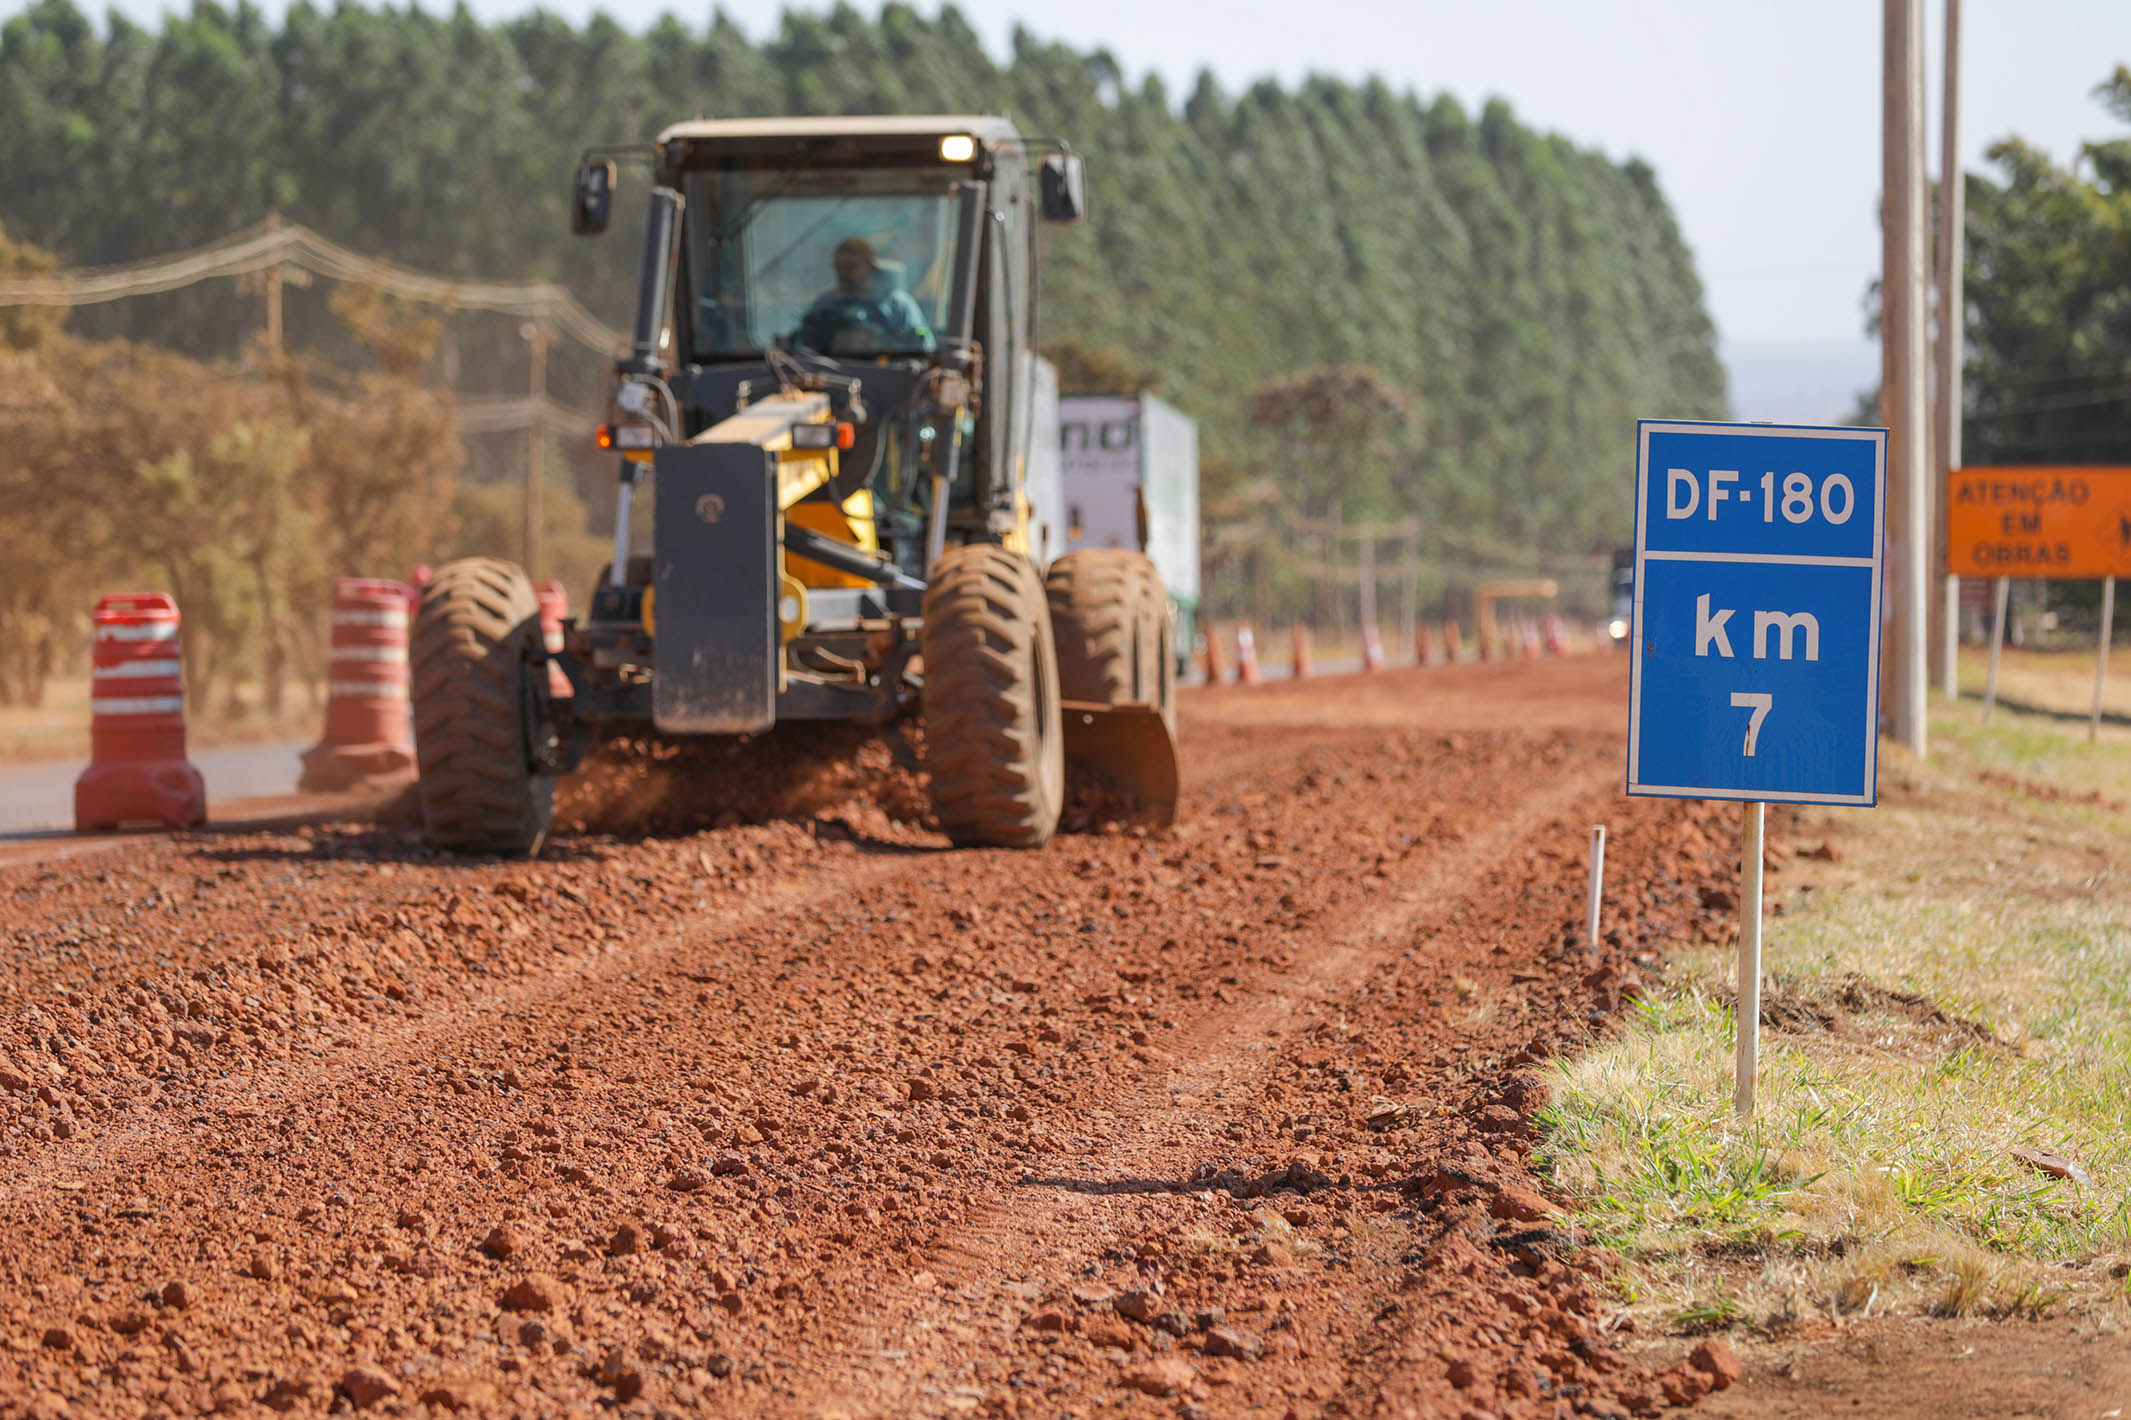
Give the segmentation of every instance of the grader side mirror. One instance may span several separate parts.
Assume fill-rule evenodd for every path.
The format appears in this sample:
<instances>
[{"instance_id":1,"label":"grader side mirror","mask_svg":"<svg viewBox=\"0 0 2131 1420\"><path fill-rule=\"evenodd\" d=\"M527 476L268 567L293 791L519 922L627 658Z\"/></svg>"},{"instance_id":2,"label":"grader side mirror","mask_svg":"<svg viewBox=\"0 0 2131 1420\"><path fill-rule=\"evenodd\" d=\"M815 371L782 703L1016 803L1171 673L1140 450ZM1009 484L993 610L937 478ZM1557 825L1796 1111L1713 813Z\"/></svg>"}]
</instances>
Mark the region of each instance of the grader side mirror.
<instances>
[{"instance_id":1,"label":"grader side mirror","mask_svg":"<svg viewBox=\"0 0 2131 1420\"><path fill-rule=\"evenodd\" d=\"M574 235L589 236L602 234L608 226L616 179L616 164L610 159L590 159L580 164L573 175L571 229Z\"/></svg>"},{"instance_id":2,"label":"grader side mirror","mask_svg":"<svg viewBox=\"0 0 2131 1420\"><path fill-rule=\"evenodd\" d=\"M1046 221L1065 224L1079 223L1086 218L1085 180L1083 160L1079 154L1058 153L1043 157L1039 171L1041 214Z\"/></svg>"}]
</instances>

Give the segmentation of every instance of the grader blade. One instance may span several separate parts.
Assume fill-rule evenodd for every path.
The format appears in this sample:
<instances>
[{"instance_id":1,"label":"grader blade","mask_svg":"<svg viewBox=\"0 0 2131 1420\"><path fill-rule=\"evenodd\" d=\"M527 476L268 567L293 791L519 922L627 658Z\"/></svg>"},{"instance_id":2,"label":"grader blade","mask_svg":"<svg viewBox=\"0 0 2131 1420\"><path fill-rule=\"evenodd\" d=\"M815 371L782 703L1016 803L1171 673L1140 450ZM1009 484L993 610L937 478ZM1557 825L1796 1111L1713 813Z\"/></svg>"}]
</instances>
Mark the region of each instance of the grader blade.
<instances>
[{"instance_id":1,"label":"grader blade","mask_svg":"<svg viewBox=\"0 0 2131 1420\"><path fill-rule=\"evenodd\" d=\"M1085 771L1120 808L1129 808L1128 818L1155 827L1168 827L1175 819L1180 783L1176 749L1172 731L1156 705L1139 703L1107 704L1067 700L1061 702L1066 762Z\"/></svg>"}]
</instances>

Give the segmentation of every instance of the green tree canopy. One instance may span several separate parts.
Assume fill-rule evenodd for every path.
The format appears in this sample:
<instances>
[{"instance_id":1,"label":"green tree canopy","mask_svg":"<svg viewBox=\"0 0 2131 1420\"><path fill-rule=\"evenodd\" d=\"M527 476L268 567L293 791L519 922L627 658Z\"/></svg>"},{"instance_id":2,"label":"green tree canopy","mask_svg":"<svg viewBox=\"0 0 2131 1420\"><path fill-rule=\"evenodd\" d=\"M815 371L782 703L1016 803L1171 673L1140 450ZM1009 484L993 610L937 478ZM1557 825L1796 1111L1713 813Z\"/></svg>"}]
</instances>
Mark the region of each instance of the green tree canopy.
<instances>
[{"instance_id":1,"label":"green tree canopy","mask_svg":"<svg viewBox=\"0 0 2131 1420\"><path fill-rule=\"evenodd\" d=\"M1322 78L1230 94L1203 74L1179 103L1156 78L1134 81L1106 51L1084 52L1018 31L1001 63L952 6L929 19L906 4L788 15L773 38L755 45L721 15L700 29L669 17L636 34L601 16L580 28L543 11L489 25L468 13L293 3L277 25L247 2L231 9L203 0L151 33L115 17L100 31L68 0L39 0L0 27L0 223L75 266L137 259L212 239L276 211L353 247L428 269L485 277L562 279L611 324L628 325L638 245L627 216L603 242L576 242L565 231L566 179L582 144L643 138L689 116L904 111L1003 111L1031 134L1064 137L1088 157L1093 214L1084 228L1045 233L1041 337L1087 371L1158 372L1164 396L1200 418L1210 467L1244 479L1288 477L1292 435L1251 416L1253 392L1297 371L1365 367L1398 397L1372 427L1389 445L1332 469L1349 516L1408 516L1484 531L1537 555L1587 555L1628 533L1624 456L1635 416L1721 417L1726 395L1700 281L1652 170L1528 128L1499 99L1472 116L1453 100ZM242 300L204 287L75 313L73 330L153 341L196 357L236 354L258 324ZM444 359L464 394L521 391L524 354L514 326L455 334ZM317 289L288 293L290 341L356 353ZM578 376L588 403L602 371Z\"/></svg>"},{"instance_id":2,"label":"green tree canopy","mask_svg":"<svg viewBox=\"0 0 2131 1420\"><path fill-rule=\"evenodd\" d=\"M2070 170L2016 138L2006 138L1989 150L1995 176L1968 176L1964 463L2131 462L2131 132L2122 137L2086 145ZM2096 93L2112 114L2131 129L2131 70L2120 66Z\"/></svg>"}]
</instances>

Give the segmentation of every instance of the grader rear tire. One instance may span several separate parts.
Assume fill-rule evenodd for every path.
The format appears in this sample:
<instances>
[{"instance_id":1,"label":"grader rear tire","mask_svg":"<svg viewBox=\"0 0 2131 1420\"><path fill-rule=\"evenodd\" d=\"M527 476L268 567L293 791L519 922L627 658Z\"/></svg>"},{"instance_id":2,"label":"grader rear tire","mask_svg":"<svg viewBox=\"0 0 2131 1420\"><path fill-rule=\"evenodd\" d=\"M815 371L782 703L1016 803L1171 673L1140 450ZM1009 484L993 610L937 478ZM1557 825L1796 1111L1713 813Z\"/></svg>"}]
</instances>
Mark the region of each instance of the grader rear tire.
<instances>
[{"instance_id":1,"label":"grader rear tire","mask_svg":"<svg viewBox=\"0 0 2131 1420\"><path fill-rule=\"evenodd\" d=\"M425 589L411 636L412 685L420 795L429 837L436 846L458 853L524 856L537 852L553 824L555 776L533 768L526 723L528 653L541 635L538 603L527 575L514 564L491 558L468 558L445 565Z\"/></svg>"},{"instance_id":2,"label":"grader rear tire","mask_svg":"<svg viewBox=\"0 0 2131 1420\"><path fill-rule=\"evenodd\" d=\"M1138 585L1138 613L1143 617L1140 648L1142 684L1148 689L1148 699L1158 707L1165 721L1174 733L1177 679L1174 646L1174 620L1167 590L1152 560L1141 554L1135 558L1134 575Z\"/></svg>"},{"instance_id":3,"label":"grader rear tire","mask_svg":"<svg viewBox=\"0 0 2131 1420\"><path fill-rule=\"evenodd\" d=\"M1169 666L1170 633L1166 594L1150 559L1140 553L1121 549L1089 549L1062 557L1051 565L1045 583L1058 650L1062 698L1105 705L1132 703L1155 704L1173 726L1175 681Z\"/></svg>"},{"instance_id":4,"label":"grader rear tire","mask_svg":"<svg viewBox=\"0 0 2131 1420\"><path fill-rule=\"evenodd\" d=\"M1026 556L993 545L973 545L949 549L935 566L924 599L919 651L923 662L925 740L933 803L943 830L957 845L1039 848L1055 834L1064 800L1064 763L1057 656L1042 582Z\"/></svg>"}]
</instances>

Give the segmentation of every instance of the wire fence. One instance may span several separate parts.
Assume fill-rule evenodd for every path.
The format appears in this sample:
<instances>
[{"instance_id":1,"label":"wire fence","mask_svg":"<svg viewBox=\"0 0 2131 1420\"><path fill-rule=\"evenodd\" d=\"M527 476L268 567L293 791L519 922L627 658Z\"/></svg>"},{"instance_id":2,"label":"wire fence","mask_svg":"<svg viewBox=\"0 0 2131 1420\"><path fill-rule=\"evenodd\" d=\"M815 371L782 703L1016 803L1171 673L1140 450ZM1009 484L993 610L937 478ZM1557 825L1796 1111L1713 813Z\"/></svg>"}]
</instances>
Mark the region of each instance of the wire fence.
<instances>
[{"instance_id":1,"label":"wire fence","mask_svg":"<svg viewBox=\"0 0 2131 1420\"><path fill-rule=\"evenodd\" d=\"M1610 610L1611 549L1572 554L1515 545L1491 533L1421 516L1351 520L1307 513L1275 482L1262 480L1235 494L1208 503L1202 533L1203 616L1212 620L1247 620L1261 626L1299 623L1339 641L1370 625L1409 642L1421 621L1459 620L1470 627L1479 590L1492 582L1538 577L1557 583L1557 593L1548 609L1579 621L1597 620Z\"/></svg>"},{"instance_id":2,"label":"wire fence","mask_svg":"<svg viewBox=\"0 0 2131 1420\"><path fill-rule=\"evenodd\" d=\"M211 243L186 251L121 265L0 279L0 305L69 308L173 291L205 281L295 267L329 279L366 286L403 299L449 310L478 311L539 321L600 355L618 352L628 337L600 321L563 286L546 282L467 280L420 272L352 251L304 227L270 218Z\"/></svg>"},{"instance_id":3,"label":"wire fence","mask_svg":"<svg viewBox=\"0 0 2131 1420\"><path fill-rule=\"evenodd\" d=\"M471 552L508 556L575 586L589 583L609 545L608 465L592 448L598 395L626 339L555 282L465 278L420 271L348 249L305 227L271 218L202 246L124 265L30 273L0 270L0 351L12 375L0 405L0 484L33 486L39 464L91 469L110 496L68 519L68 537L42 536L26 504L0 530L0 703L35 703L47 674L76 671L83 647L81 582L185 581L101 509L129 500L126 481L198 466L268 429L311 444L302 459L305 511L255 509L255 519L294 518L275 552L229 528L227 557L262 562L258 575L194 578L186 589L188 631L209 638L194 678L322 672L307 620L338 575L409 576L418 561ZM392 305L346 304L306 288L326 282L387 297ZM162 338L128 342L103 337L145 324ZM80 338L49 343L37 331L55 332L70 322ZM332 530L368 524L384 529L366 540ZM169 418L137 418L160 401ZM260 498L286 496L267 478Z\"/></svg>"}]
</instances>

